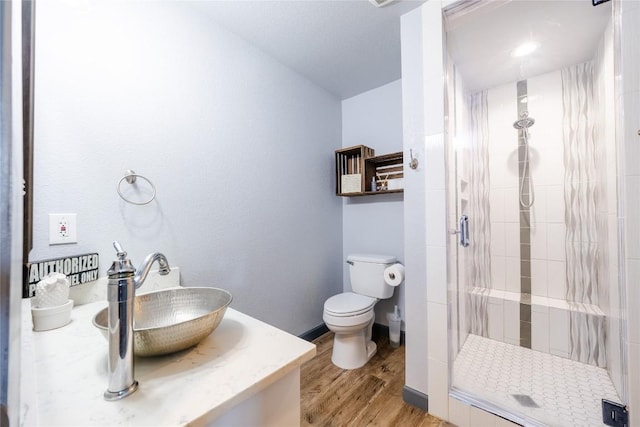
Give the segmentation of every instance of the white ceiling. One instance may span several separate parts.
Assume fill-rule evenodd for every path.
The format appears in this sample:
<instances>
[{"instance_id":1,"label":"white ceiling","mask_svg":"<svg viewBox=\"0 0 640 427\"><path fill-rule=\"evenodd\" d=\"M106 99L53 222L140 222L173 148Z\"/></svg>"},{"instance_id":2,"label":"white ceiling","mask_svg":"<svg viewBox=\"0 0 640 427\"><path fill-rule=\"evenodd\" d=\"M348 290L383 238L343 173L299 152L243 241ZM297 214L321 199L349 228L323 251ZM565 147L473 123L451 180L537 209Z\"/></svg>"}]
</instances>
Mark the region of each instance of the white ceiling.
<instances>
[{"instance_id":1,"label":"white ceiling","mask_svg":"<svg viewBox=\"0 0 640 427\"><path fill-rule=\"evenodd\" d=\"M345 99L401 78L400 35L400 16L422 4L426 0L399 0L378 9L368 0L291 0L287 1L269 0L209 0L188 3L202 13L208 14L212 20L236 34L341 99Z\"/></svg>"},{"instance_id":2,"label":"white ceiling","mask_svg":"<svg viewBox=\"0 0 640 427\"><path fill-rule=\"evenodd\" d=\"M559 0L555 1L525 0L512 1L496 0L469 12L456 14L454 18L447 21L447 39L449 52L462 75L467 90L471 92L538 75L592 59L598 44L611 17L611 1L594 7L589 0ZM533 54L523 58L511 58L510 52L524 42L532 40L541 45Z\"/></svg>"},{"instance_id":3,"label":"white ceiling","mask_svg":"<svg viewBox=\"0 0 640 427\"><path fill-rule=\"evenodd\" d=\"M378 9L368 0L202 0L184 2L236 34L341 99L345 99L401 78L400 39L400 16L421 5L426 0L398 0ZM457 14L447 22L449 51L462 75L469 90L477 90L536 75L592 59L597 44L611 16L611 1L593 8L590 0L493 0L469 2L471 12ZM525 40L536 40L541 46L535 53L525 58L515 59L509 55L512 50Z\"/></svg>"}]
</instances>

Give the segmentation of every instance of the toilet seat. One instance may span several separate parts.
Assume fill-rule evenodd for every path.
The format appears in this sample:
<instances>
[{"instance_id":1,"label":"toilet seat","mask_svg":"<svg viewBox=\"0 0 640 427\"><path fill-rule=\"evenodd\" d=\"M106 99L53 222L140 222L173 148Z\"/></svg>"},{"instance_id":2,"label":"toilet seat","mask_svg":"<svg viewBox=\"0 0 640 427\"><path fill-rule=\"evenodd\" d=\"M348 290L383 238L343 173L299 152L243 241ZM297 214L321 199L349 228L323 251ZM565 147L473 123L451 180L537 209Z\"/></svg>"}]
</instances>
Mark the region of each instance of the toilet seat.
<instances>
[{"instance_id":1,"label":"toilet seat","mask_svg":"<svg viewBox=\"0 0 640 427\"><path fill-rule=\"evenodd\" d=\"M378 299L350 292L346 292L344 293L335 295L326 300L324 307L325 313L333 317L349 317L362 315L372 310Z\"/></svg>"}]
</instances>

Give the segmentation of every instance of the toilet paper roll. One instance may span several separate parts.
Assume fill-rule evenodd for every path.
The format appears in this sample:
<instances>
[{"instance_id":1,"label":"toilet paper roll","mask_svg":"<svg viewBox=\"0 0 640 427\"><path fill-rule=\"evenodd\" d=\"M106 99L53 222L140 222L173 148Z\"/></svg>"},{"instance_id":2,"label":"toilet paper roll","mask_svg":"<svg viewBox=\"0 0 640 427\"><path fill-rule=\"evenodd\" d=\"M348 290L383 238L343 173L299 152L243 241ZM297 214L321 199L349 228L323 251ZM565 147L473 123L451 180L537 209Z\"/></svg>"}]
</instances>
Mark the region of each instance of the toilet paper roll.
<instances>
[{"instance_id":1,"label":"toilet paper roll","mask_svg":"<svg viewBox=\"0 0 640 427\"><path fill-rule=\"evenodd\" d=\"M400 285L404 279L404 267L401 263L397 263L389 267L384 270L384 279L387 284L394 287Z\"/></svg>"}]
</instances>

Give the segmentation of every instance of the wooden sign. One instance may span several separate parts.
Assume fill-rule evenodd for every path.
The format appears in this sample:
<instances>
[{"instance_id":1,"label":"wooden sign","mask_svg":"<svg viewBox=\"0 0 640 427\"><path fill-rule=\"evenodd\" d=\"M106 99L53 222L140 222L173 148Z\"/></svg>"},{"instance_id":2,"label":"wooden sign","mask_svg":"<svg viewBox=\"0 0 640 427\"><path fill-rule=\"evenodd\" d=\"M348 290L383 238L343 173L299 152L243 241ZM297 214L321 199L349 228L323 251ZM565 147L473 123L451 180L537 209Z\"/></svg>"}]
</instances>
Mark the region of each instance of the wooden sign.
<instances>
[{"instance_id":1,"label":"wooden sign","mask_svg":"<svg viewBox=\"0 0 640 427\"><path fill-rule=\"evenodd\" d=\"M99 279L98 274L99 258L97 253L81 255L47 260L29 263L25 263L24 273L23 298L29 298L35 295L35 289L38 282L46 277L48 273L56 272L65 274L69 280L70 286L74 286Z\"/></svg>"}]
</instances>

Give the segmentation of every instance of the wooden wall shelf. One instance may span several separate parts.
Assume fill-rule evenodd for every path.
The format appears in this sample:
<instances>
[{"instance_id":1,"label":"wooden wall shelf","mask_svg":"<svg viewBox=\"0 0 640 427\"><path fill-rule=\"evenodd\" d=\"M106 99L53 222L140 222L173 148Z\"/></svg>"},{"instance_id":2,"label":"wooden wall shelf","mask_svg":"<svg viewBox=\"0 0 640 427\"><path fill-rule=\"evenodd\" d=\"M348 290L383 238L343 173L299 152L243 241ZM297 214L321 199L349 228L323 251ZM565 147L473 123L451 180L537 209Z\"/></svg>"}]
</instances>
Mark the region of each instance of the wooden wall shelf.
<instances>
[{"instance_id":1,"label":"wooden wall shelf","mask_svg":"<svg viewBox=\"0 0 640 427\"><path fill-rule=\"evenodd\" d=\"M336 195L350 197L396 193L403 193L403 152L399 152L376 156L374 149L363 145L359 145L338 150L335 151L336 169ZM377 191L372 191L372 180L376 177Z\"/></svg>"}]
</instances>

